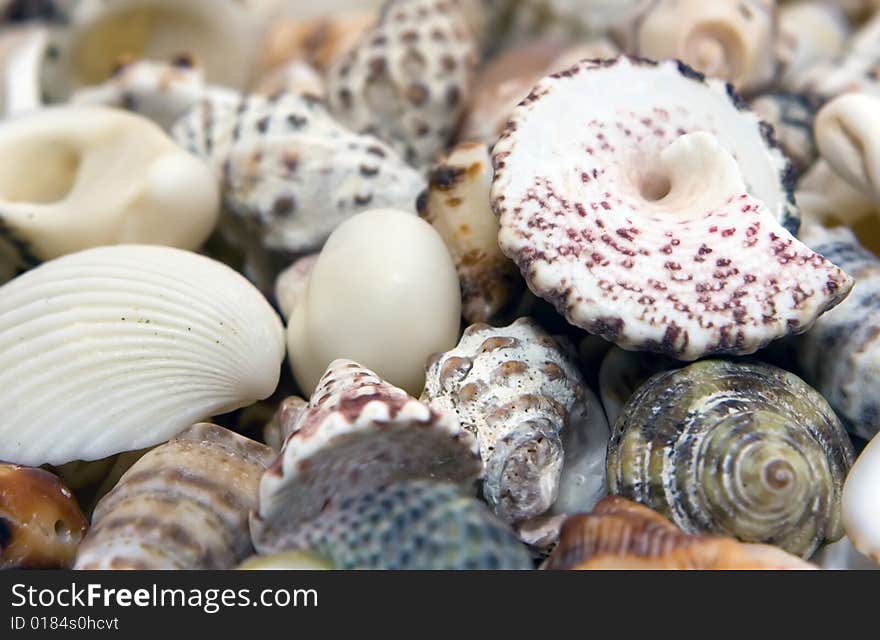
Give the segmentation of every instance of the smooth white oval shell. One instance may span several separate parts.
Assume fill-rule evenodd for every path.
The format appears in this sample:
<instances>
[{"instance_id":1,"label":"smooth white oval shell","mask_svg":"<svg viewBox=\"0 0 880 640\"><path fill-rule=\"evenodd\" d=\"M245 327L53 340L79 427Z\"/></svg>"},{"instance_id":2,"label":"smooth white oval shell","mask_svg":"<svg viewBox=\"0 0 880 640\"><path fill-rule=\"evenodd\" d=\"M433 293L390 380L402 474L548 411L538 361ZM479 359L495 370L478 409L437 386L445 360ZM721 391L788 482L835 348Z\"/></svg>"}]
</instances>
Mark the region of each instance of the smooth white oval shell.
<instances>
[{"instance_id":1,"label":"smooth white oval shell","mask_svg":"<svg viewBox=\"0 0 880 640\"><path fill-rule=\"evenodd\" d=\"M443 240L429 224L412 214L389 209L378 209L357 215L338 227L330 237L314 266L304 292L299 296L288 326L288 347L294 374L304 393L311 393L330 362L339 358L354 359L381 377L417 396L422 392L425 376L425 363L430 355L452 348L457 340L460 321L461 299L457 273Z\"/></svg>"},{"instance_id":2,"label":"smooth white oval shell","mask_svg":"<svg viewBox=\"0 0 880 640\"><path fill-rule=\"evenodd\" d=\"M0 459L30 466L99 459L123 451L145 448L164 441L202 419L241 407L270 395L277 386L285 346L280 319L258 290L232 269L201 255L165 247L121 245L91 249L55 260L22 275L0 288L0 404L4 409L0 422Z\"/></svg>"},{"instance_id":3,"label":"smooth white oval shell","mask_svg":"<svg viewBox=\"0 0 880 640\"><path fill-rule=\"evenodd\" d=\"M841 500L841 511L845 530L854 547L861 553L880 563L880 435L875 435L857 459L846 479Z\"/></svg>"}]
</instances>

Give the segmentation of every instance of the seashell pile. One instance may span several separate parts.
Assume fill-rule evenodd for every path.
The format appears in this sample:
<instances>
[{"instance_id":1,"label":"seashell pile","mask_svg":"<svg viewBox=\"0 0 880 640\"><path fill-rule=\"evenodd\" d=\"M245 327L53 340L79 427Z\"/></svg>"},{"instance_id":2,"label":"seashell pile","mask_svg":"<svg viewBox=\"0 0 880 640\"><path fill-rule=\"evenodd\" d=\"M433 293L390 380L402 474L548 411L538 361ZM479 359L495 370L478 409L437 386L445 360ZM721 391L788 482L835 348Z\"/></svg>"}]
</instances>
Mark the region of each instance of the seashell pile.
<instances>
[{"instance_id":1,"label":"seashell pile","mask_svg":"<svg viewBox=\"0 0 880 640\"><path fill-rule=\"evenodd\" d=\"M878 0L212 0L0 0L0 556L0 569L800 569L880 568L880 8Z\"/></svg>"}]
</instances>

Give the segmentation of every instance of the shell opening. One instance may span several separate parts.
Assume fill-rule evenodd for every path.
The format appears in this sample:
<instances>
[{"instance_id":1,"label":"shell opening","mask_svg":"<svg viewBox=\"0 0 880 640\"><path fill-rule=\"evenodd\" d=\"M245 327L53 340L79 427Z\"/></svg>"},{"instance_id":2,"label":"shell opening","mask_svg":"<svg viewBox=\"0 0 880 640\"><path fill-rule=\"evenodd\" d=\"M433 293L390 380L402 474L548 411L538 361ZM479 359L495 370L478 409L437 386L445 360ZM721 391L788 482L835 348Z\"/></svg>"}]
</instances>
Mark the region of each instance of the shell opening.
<instances>
[{"instance_id":1,"label":"shell opening","mask_svg":"<svg viewBox=\"0 0 880 640\"><path fill-rule=\"evenodd\" d=\"M74 146L50 137L45 137L33 140L12 140L9 149L0 149L0 154L4 158L0 162L0 199L10 202L23 202L43 204L53 203L65 199L75 185L82 160L81 154Z\"/></svg>"},{"instance_id":2,"label":"shell opening","mask_svg":"<svg viewBox=\"0 0 880 640\"><path fill-rule=\"evenodd\" d=\"M672 187L669 176L661 173L652 171L642 175L639 181L639 192L644 199L649 202L656 202L661 200L667 196L670 192Z\"/></svg>"},{"instance_id":3,"label":"shell opening","mask_svg":"<svg viewBox=\"0 0 880 640\"><path fill-rule=\"evenodd\" d=\"M720 22L705 22L696 26L688 36L684 46L685 59L696 68L709 76L734 79L739 78L743 65L744 55L742 39L738 33L727 24Z\"/></svg>"}]
</instances>

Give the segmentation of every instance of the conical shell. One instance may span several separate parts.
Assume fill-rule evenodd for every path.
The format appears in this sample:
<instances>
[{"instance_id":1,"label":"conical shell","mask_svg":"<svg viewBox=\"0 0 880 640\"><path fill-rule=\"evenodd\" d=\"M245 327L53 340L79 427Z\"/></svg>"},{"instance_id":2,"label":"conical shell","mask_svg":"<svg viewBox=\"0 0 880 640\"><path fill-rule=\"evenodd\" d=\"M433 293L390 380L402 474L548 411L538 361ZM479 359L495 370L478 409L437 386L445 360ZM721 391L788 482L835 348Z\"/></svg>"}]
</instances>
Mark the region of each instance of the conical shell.
<instances>
[{"instance_id":1,"label":"conical shell","mask_svg":"<svg viewBox=\"0 0 880 640\"><path fill-rule=\"evenodd\" d=\"M264 475L260 483L259 505L251 520L251 530L255 546L260 553L270 553L290 548L302 548L304 531L322 519L335 517L332 513L349 497L396 482L421 479L447 480L467 486L477 478L482 469L476 442L468 432L460 427L454 416L435 411L351 360L335 360L327 369L311 399L308 410L303 412L276 461Z\"/></svg>"},{"instance_id":2,"label":"conical shell","mask_svg":"<svg viewBox=\"0 0 880 640\"><path fill-rule=\"evenodd\" d=\"M85 534L88 523L71 491L54 475L44 470L0 462L0 569L15 568L27 568L54 569L69 568L72 564L79 544Z\"/></svg>"},{"instance_id":3,"label":"conical shell","mask_svg":"<svg viewBox=\"0 0 880 640\"><path fill-rule=\"evenodd\" d=\"M247 518L256 501L259 478L276 455L270 448L212 424L202 423L192 427L174 439L146 454L122 477L116 487L99 502L93 516L93 525L78 551L75 569L232 569L252 553Z\"/></svg>"},{"instance_id":4,"label":"conical shell","mask_svg":"<svg viewBox=\"0 0 880 640\"><path fill-rule=\"evenodd\" d=\"M619 569L642 570L650 569L697 570L815 569L816 567L780 549L768 545L744 544L730 538L714 536L701 537L684 533L668 520L647 508L614 495L600 502L592 513L573 516L564 523L559 544L542 569Z\"/></svg>"},{"instance_id":5,"label":"conical shell","mask_svg":"<svg viewBox=\"0 0 880 640\"><path fill-rule=\"evenodd\" d=\"M416 199L424 187L424 180L390 148L371 135L356 135L337 122L315 98L291 94L235 96L226 93L212 95L189 111L173 128L172 135L182 145L211 164L220 183L223 202L249 235L254 236L266 251L297 255L319 250L334 229L353 215L374 207L388 207L415 212ZM241 234L230 227L230 233Z\"/></svg>"},{"instance_id":6,"label":"conical shell","mask_svg":"<svg viewBox=\"0 0 880 640\"><path fill-rule=\"evenodd\" d=\"M531 555L509 527L495 517L487 507L473 496L465 495L457 485L430 481L412 481L393 484L342 499L329 515L304 529L303 546L330 558L336 569L439 570L472 570L533 569Z\"/></svg>"},{"instance_id":7,"label":"conical shell","mask_svg":"<svg viewBox=\"0 0 880 640\"><path fill-rule=\"evenodd\" d=\"M98 459L123 451L145 448L163 442L201 419L245 406L270 395L276 388L285 351L283 329L277 314L257 290L240 275L224 265L194 253L158 246L121 245L92 249L56 259L22 275L0 288L0 404L6 408L0 422L0 459L28 465Z\"/></svg>"},{"instance_id":8,"label":"conical shell","mask_svg":"<svg viewBox=\"0 0 880 640\"><path fill-rule=\"evenodd\" d=\"M530 319L524 318L503 329L476 324L468 328L456 348L432 358L428 366L426 387L422 398L438 410L456 414L464 427L476 435L486 469L484 495L500 517L508 522L520 523L546 514L558 499L567 456L581 463L579 487L566 496L567 508L589 509L604 492L605 480L601 468L608 437L607 425L595 398L586 387L574 363L555 340ZM564 442L570 436L579 444L573 451L565 451Z\"/></svg>"},{"instance_id":9,"label":"conical shell","mask_svg":"<svg viewBox=\"0 0 880 640\"><path fill-rule=\"evenodd\" d=\"M611 493L635 500L667 516L688 534L726 534L747 542L772 544L807 558L825 541L834 541L844 535L839 512L842 483L853 462L853 447L838 418L820 395L794 375L772 366L709 360L651 377L626 404L614 427L608 453L608 477Z\"/></svg>"},{"instance_id":10,"label":"conical shell","mask_svg":"<svg viewBox=\"0 0 880 640\"><path fill-rule=\"evenodd\" d=\"M853 283L844 272L800 243L789 231L797 228L797 211L790 193L790 164L778 149L770 128L745 109L741 100L719 81L707 78L678 62L620 58L613 61L584 61L566 71L544 79L516 109L504 134L494 148L493 206L500 219L499 243L503 252L517 264L532 291L549 302L571 323L628 349L660 352L688 361L716 353L750 354L779 337L807 330L816 318L846 297Z\"/></svg>"},{"instance_id":11,"label":"conical shell","mask_svg":"<svg viewBox=\"0 0 880 640\"><path fill-rule=\"evenodd\" d=\"M809 332L799 337L796 342L798 361L804 373L805 379L817 389L846 421L849 428L862 438L869 439L880 429L880 342L877 338L880 324L880 259L861 246L851 231L845 228L826 229L816 225L809 225L803 230L804 241L817 251L842 265L857 279L857 285L849 298L829 313L823 316Z\"/></svg>"}]
</instances>

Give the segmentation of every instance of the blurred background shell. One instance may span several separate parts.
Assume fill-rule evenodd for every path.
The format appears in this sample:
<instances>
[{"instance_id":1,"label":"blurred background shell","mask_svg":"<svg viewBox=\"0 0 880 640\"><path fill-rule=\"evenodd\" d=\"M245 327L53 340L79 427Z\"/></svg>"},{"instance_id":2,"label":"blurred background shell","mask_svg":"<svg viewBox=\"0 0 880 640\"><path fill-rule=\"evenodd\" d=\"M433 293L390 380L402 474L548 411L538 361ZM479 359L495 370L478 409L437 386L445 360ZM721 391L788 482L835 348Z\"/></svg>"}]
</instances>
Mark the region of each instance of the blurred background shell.
<instances>
[{"instance_id":1,"label":"blurred background shell","mask_svg":"<svg viewBox=\"0 0 880 640\"><path fill-rule=\"evenodd\" d=\"M772 366L711 360L699 362L685 368L655 375L631 397L615 424L608 452L608 476L611 493L634 500L660 512L689 534L724 534L749 542L773 544L802 557L808 557L824 542L838 540L843 534L840 511L842 483L854 460L853 447L838 418L820 395L794 375Z\"/></svg>"},{"instance_id":2,"label":"blurred background shell","mask_svg":"<svg viewBox=\"0 0 880 640\"><path fill-rule=\"evenodd\" d=\"M255 504L259 479L276 455L270 448L212 424L203 423L195 425L174 439L146 454L123 475L116 487L99 502L93 516L93 525L78 551L75 569L232 569L252 553L248 524L248 514Z\"/></svg>"}]
</instances>

